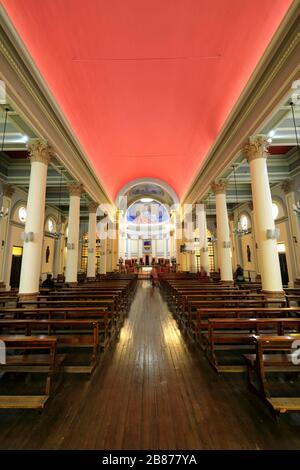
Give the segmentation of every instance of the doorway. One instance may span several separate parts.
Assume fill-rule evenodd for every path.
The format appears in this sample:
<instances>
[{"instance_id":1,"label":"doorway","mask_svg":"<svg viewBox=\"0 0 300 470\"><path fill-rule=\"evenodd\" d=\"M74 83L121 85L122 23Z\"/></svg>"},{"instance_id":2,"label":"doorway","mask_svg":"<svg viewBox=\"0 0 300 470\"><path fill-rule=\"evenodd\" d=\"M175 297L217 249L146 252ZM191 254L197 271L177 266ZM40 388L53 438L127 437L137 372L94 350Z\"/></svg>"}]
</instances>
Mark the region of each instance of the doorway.
<instances>
[{"instance_id":1,"label":"doorway","mask_svg":"<svg viewBox=\"0 0 300 470\"><path fill-rule=\"evenodd\" d=\"M145 255L145 265L148 266L149 266L149 255Z\"/></svg>"},{"instance_id":2,"label":"doorway","mask_svg":"<svg viewBox=\"0 0 300 470\"><path fill-rule=\"evenodd\" d=\"M19 246L13 246L12 253L12 262L11 267L10 284L11 288L19 288L21 270L22 258L23 248Z\"/></svg>"},{"instance_id":3,"label":"doorway","mask_svg":"<svg viewBox=\"0 0 300 470\"><path fill-rule=\"evenodd\" d=\"M277 248L279 259L280 267L282 282L283 285L288 285L289 281L288 269L286 255L286 251L285 244L283 243L279 243L277 244Z\"/></svg>"}]
</instances>

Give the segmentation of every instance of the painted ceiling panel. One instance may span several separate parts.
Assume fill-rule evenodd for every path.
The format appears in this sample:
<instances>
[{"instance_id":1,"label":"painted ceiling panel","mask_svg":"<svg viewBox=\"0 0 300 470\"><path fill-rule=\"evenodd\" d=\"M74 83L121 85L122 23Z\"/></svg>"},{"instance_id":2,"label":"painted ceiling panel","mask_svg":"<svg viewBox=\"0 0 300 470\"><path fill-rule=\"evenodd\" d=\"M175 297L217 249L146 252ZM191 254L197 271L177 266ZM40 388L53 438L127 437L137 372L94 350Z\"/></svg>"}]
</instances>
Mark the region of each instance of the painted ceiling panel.
<instances>
[{"instance_id":1,"label":"painted ceiling panel","mask_svg":"<svg viewBox=\"0 0 300 470\"><path fill-rule=\"evenodd\" d=\"M114 198L121 187L133 178L152 177L163 179L174 188L180 197L186 192L231 110L292 1L284 0L121 0L3 0L3 5L41 73L76 134L110 196Z\"/></svg>"}]
</instances>

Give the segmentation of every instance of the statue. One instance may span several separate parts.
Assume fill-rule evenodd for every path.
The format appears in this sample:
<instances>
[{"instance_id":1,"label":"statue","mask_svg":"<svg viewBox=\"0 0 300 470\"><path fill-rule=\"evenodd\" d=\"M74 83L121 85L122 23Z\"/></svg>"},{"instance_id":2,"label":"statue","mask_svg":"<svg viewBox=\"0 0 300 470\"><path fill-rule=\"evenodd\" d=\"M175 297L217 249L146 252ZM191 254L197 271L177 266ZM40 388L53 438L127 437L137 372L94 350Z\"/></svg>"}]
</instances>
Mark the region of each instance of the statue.
<instances>
[{"instance_id":1,"label":"statue","mask_svg":"<svg viewBox=\"0 0 300 470\"><path fill-rule=\"evenodd\" d=\"M50 250L49 246L47 246L46 251L46 263L49 263Z\"/></svg>"},{"instance_id":2,"label":"statue","mask_svg":"<svg viewBox=\"0 0 300 470\"><path fill-rule=\"evenodd\" d=\"M251 251L249 245L247 245L247 260L250 264L251 260Z\"/></svg>"}]
</instances>

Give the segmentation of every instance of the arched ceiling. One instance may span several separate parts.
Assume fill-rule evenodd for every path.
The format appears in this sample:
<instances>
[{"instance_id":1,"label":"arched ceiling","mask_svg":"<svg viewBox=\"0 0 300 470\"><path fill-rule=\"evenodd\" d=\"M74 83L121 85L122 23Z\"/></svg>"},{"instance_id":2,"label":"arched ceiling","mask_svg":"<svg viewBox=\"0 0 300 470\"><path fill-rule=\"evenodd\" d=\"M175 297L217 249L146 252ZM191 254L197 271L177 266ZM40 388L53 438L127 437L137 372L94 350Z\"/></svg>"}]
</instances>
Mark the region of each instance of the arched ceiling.
<instances>
[{"instance_id":1,"label":"arched ceiling","mask_svg":"<svg viewBox=\"0 0 300 470\"><path fill-rule=\"evenodd\" d=\"M293 0L154 0L150 1L136 0L1 0L16 29L90 159L105 188L113 200L123 184L136 178L147 177L160 178L168 182L181 198L186 192L201 164L290 5Z\"/></svg>"}]
</instances>

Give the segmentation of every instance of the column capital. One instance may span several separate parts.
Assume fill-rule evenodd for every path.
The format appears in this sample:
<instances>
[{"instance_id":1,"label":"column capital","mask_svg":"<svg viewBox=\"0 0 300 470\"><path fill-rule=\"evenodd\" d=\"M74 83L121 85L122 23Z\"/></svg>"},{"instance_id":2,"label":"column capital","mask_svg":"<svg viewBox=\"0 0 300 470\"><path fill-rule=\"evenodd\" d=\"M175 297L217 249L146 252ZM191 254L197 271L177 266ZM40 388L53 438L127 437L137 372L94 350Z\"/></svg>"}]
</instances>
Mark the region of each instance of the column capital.
<instances>
[{"instance_id":1,"label":"column capital","mask_svg":"<svg viewBox=\"0 0 300 470\"><path fill-rule=\"evenodd\" d=\"M224 180L225 181L217 181L219 182L214 181L211 186L213 192L216 194L226 193L227 188L228 184L228 182Z\"/></svg>"},{"instance_id":2,"label":"column capital","mask_svg":"<svg viewBox=\"0 0 300 470\"><path fill-rule=\"evenodd\" d=\"M48 141L40 140L33 140L28 144L29 156L31 163L36 162L40 162L45 164L48 165L50 161L54 154L52 147L46 142Z\"/></svg>"},{"instance_id":3,"label":"column capital","mask_svg":"<svg viewBox=\"0 0 300 470\"><path fill-rule=\"evenodd\" d=\"M78 182L74 182L69 185L69 195L72 196L81 196L82 192L83 192L83 188L82 184Z\"/></svg>"},{"instance_id":4,"label":"column capital","mask_svg":"<svg viewBox=\"0 0 300 470\"><path fill-rule=\"evenodd\" d=\"M88 209L89 213L96 213L97 211L97 207L98 209L99 205L97 202L91 201L88 205Z\"/></svg>"},{"instance_id":5,"label":"column capital","mask_svg":"<svg viewBox=\"0 0 300 470\"><path fill-rule=\"evenodd\" d=\"M285 194L286 194L290 193L294 191L294 182L291 180L286 180L282 183L281 187Z\"/></svg>"},{"instance_id":6,"label":"column capital","mask_svg":"<svg viewBox=\"0 0 300 470\"><path fill-rule=\"evenodd\" d=\"M12 186L8 184L4 184L3 187L3 196L10 198L11 198L15 191L13 187Z\"/></svg>"},{"instance_id":7,"label":"column capital","mask_svg":"<svg viewBox=\"0 0 300 470\"><path fill-rule=\"evenodd\" d=\"M264 135L255 135L249 137L248 142L244 147L243 149L243 153L248 161L249 162L253 161L254 159L261 158L267 158L269 145L267 139L268 138Z\"/></svg>"}]
</instances>

